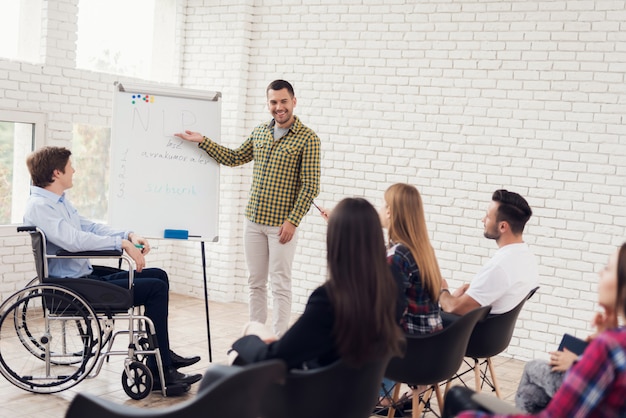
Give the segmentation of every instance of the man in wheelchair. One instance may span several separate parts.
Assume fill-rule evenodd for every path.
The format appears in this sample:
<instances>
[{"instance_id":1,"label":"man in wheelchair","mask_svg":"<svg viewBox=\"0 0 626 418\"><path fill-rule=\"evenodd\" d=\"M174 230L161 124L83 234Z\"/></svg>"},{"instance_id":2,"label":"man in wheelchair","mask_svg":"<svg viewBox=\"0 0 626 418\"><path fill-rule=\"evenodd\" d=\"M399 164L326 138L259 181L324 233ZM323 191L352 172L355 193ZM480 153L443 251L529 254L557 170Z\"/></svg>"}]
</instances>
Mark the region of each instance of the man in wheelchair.
<instances>
[{"instance_id":1,"label":"man in wheelchair","mask_svg":"<svg viewBox=\"0 0 626 418\"><path fill-rule=\"evenodd\" d=\"M168 299L169 283L167 273L159 268L145 268L146 262L144 256L151 250L148 241L132 232L115 230L105 225L95 223L82 217L65 196L65 191L73 187L73 175L75 171L70 162L71 151L61 147L44 147L28 155L27 164L32 180L31 194L26 207L23 223L40 228L46 236L48 252L55 253L61 249L72 252L112 250L125 251L136 263L136 271L134 275L134 304L145 306L145 315L153 321L158 342L167 386L176 385L186 387L200 380L201 374L181 374L177 369L194 364L200 360L199 356L183 357L170 350L168 332ZM92 278L128 288L128 272L95 271L88 259L49 259L49 276L60 278ZM161 390L162 386L159 379L155 360L151 355L148 364L155 377L153 390Z\"/></svg>"}]
</instances>

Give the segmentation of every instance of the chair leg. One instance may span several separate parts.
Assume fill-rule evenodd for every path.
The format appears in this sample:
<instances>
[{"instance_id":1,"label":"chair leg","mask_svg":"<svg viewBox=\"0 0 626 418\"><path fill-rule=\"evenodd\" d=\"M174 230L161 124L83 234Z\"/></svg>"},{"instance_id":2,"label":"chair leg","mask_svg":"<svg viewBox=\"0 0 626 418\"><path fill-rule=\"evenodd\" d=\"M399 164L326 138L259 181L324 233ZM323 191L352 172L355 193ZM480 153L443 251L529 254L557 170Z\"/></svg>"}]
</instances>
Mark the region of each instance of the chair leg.
<instances>
[{"instance_id":1,"label":"chair leg","mask_svg":"<svg viewBox=\"0 0 626 418\"><path fill-rule=\"evenodd\" d=\"M401 383L398 381L395 385L394 392L392 397L392 401L390 406L389 406L387 418L393 418L395 414L395 408L394 406L398 400L401 387Z\"/></svg>"},{"instance_id":2,"label":"chair leg","mask_svg":"<svg viewBox=\"0 0 626 418\"><path fill-rule=\"evenodd\" d=\"M440 416L443 416L444 404L444 398L442 395L440 387L437 383L435 386L435 393L437 398L440 414Z\"/></svg>"},{"instance_id":3,"label":"chair leg","mask_svg":"<svg viewBox=\"0 0 626 418\"><path fill-rule=\"evenodd\" d=\"M498 382L497 384L495 369L491 360L492 359L488 357L487 362L492 381L496 394L497 397L501 399L501 395L499 389Z\"/></svg>"},{"instance_id":4,"label":"chair leg","mask_svg":"<svg viewBox=\"0 0 626 418\"><path fill-rule=\"evenodd\" d=\"M448 395L447 394L450 388L452 380L452 378L451 378L447 380L446 383L444 391L444 395Z\"/></svg>"},{"instance_id":5,"label":"chair leg","mask_svg":"<svg viewBox=\"0 0 626 418\"><path fill-rule=\"evenodd\" d=\"M412 418L419 418L425 405L428 399L429 400L432 395L433 389L432 384L422 395L422 400L427 400L421 402L418 389L413 389L412 412ZM392 418L389 415L388 418Z\"/></svg>"},{"instance_id":6,"label":"chair leg","mask_svg":"<svg viewBox=\"0 0 626 418\"><path fill-rule=\"evenodd\" d=\"M474 363L475 383L475 390L478 394L481 390L481 386L480 369L480 365L478 359L474 359Z\"/></svg>"}]
</instances>

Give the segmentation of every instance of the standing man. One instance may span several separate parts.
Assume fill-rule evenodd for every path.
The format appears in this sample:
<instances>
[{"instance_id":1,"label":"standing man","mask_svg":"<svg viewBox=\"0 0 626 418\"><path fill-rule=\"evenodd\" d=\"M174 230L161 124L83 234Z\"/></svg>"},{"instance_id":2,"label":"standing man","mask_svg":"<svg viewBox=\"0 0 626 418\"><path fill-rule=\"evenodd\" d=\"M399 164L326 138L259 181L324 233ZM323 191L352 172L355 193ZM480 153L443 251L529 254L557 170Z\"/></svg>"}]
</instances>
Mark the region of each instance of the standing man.
<instances>
[{"instance_id":1,"label":"standing man","mask_svg":"<svg viewBox=\"0 0 626 418\"><path fill-rule=\"evenodd\" d=\"M526 200L518 194L501 189L494 192L486 214L483 219L485 237L496 241L499 249L487 263L477 274L470 284L465 284L451 294L446 281L444 280L439 300L442 308L445 312L461 315L481 306L492 305L491 314L501 314L510 311L534 288L538 286L539 278L537 261L522 236L525 225L531 216L532 211Z\"/></svg>"},{"instance_id":2,"label":"standing man","mask_svg":"<svg viewBox=\"0 0 626 418\"><path fill-rule=\"evenodd\" d=\"M312 201L319 193L320 162L320 140L313 130L305 126L293 112L297 102L292 85L285 80L274 80L266 89L267 107L273 119L257 126L242 145L234 150L222 146L197 132L186 131L174 135L184 140L194 142L218 163L230 166L238 166L254 160L253 179L245 214L244 229L244 250L249 273L250 298L249 308L251 321L265 323L267 318L267 283L269 274L274 303L273 310L273 331L279 338L287 330L291 311L291 273L297 238L297 228L304 215L308 212Z\"/></svg>"}]
</instances>

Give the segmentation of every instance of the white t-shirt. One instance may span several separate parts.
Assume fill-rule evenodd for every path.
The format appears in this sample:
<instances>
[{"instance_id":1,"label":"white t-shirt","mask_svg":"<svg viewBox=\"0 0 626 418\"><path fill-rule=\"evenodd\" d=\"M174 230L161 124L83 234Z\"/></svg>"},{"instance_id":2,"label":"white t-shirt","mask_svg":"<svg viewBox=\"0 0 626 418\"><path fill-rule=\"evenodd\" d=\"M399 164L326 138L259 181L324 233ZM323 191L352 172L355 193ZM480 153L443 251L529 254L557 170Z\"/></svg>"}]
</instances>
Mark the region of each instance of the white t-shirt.
<instances>
[{"instance_id":1,"label":"white t-shirt","mask_svg":"<svg viewBox=\"0 0 626 418\"><path fill-rule=\"evenodd\" d=\"M494 255L480 270L470 284L466 294L478 302L481 306L492 305L491 314L499 314L507 312L514 308L539 282L538 265L535 257L530 251L526 243L504 245Z\"/></svg>"}]
</instances>

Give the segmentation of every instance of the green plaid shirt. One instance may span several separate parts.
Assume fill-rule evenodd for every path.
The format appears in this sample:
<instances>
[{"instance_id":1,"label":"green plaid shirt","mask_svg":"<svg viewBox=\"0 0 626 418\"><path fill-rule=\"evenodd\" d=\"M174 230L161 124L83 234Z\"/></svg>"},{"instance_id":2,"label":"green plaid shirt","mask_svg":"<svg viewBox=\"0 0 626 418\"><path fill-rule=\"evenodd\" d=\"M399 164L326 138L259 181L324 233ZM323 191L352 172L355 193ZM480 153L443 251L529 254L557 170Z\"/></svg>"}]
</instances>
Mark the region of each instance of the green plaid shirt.
<instances>
[{"instance_id":1,"label":"green plaid shirt","mask_svg":"<svg viewBox=\"0 0 626 418\"><path fill-rule=\"evenodd\" d=\"M271 226L280 226L287 220L297 227L308 210L312 201L319 194L320 162L320 140L314 131L302 124L297 116L295 121L287 133L280 139L275 141L273 136L274 120L258 125L243 144L235 150L222 146L205 137L198 147L206 151L217 163L229 166L238 166L254 160L253 180L246 209L246 218L255 223Z\"/></svg>"}]
</instances>

